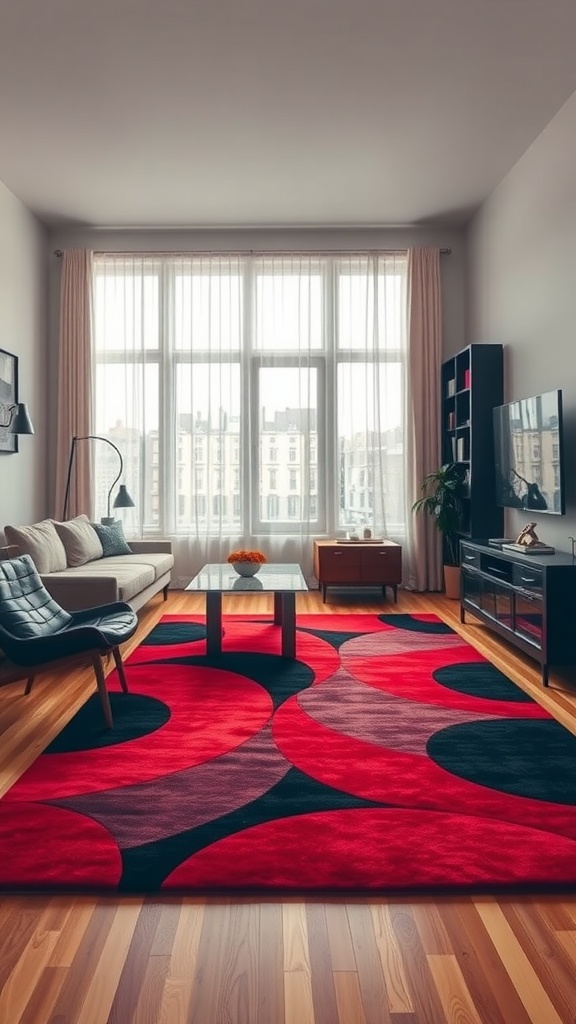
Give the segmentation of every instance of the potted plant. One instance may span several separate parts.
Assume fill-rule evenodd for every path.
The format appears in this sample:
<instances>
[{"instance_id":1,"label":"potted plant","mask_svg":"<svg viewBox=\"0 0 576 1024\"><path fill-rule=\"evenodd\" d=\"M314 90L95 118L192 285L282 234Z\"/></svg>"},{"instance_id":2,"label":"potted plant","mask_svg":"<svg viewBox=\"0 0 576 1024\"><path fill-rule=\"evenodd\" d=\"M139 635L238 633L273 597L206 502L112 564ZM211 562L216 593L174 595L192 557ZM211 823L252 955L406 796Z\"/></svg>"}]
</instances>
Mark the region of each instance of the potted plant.
<instances>
[{"instance_id":1,"label":"potted plant","mask_svg":"<svg viewBox=\"0 0 576 1024\"><path fill-rule=\"evenodd\" d=\"M426 476L421 487L422 495L412 506L412 511L416 513L423 512L432 516L443 538L443 551L444 577L446 596L458 599L460 590L459 528L461 517L461 509L460 500L464 492L464 485L461 465L456 463L448 463Z\"/></svg>"}]
</instances>

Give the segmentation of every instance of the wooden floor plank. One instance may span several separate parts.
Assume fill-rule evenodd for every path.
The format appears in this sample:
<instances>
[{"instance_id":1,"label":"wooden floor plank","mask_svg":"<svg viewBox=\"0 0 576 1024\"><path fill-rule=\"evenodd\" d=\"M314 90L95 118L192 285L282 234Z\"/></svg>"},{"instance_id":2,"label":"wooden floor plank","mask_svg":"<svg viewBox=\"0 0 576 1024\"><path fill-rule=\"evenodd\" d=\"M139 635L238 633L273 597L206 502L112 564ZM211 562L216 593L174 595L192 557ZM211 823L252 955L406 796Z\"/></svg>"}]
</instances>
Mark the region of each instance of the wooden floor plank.
<instances>
[{"instance_id":1,"label":"wooden floor plank","mask_svg":"<svg viewBox=\"0 0 576 1024\"><path fill-rule=\"evenodd\" d=\"M309 902L306 907L311 984L314 1008L315 1024L332 1024L337 1018L338 1011L331 957L327 920L324 905L314 902Z\"/></svg>"},{"instance_id":2,"label":"wooden floor plank","mask_svg":"<svg viewBox=\"0 0 576 1024\"><path fill-rule=\"evenodd\" d=\"M503 912L502 908L494 903L478 902L476 906L493 943L496 948L503 963L512 980L521 1000L533 1022L546 1021L546 1024L565 1024L557 1012L549 995L540 981L530 962L526 952L519 943Z\"/></svg>"},{"instance_id":3,"label":"wooden floor plank","mask_svg":"<svg viewBox=\"0 0 576 1024\"><path fill-rule=\"evenodd\" d=\"M148 961L162 914L162 906L157 903L150 905L144 903L140 910L115 992L107 1024L125 1024L132 1021L143 985ZM171 952L171 942L167 955Z\"/></svg>"},{"instance_id":4,"label":"wooden floor plank","mask_svg":"<svg viewBox=\"0 0 576 1024\"><path fill-rule=\"evenodd\" d=\"M182 903L174 934L174 938L167 978L164 987L159 1012L159 1018L162 1023L171 1024L172 1020L180 1024L188 1019L188 1015L200 974L199 953L205 913L205 905L190 898L184 898ZM183 1016L173 1016L177 1012Z\"/></svg>"},{"instance_id":5,"label":"wooden floor plank","mask_svg":"<svg viewBox=\"0 0 576 1024\"><path fill-rule=\"evenodd\" d=\"M392 923L389 906L383 903L370 907L376 942L381 964L387 993L388 1005L391 1015L405 1013L412 1013L413 1009L408 983L399 946Z\"/></svg>"},{"instance_id":6,"label":"wooden floor plank","mask_svg":"<svg viewBox=\"0 0 576 1024\"><path fill-rule=\"evenodd\" d=\"M285 995L284 990L284 961L282 905L276 902L265 902L260 905L258 960L259 986L259 995L258 1004L253 1013L253 1024L268 1024L272 1021L282 1021L284 1016Z\"/></svg>"},{"instance_id":7,"label":"wooden floor plank","mask_svg":"<svg viewBox=\"0 0 576 1024\"><path fill-rule=\"evenodd\" d=\"M395 936L401 952L405 975L408 981L412 1007L418 1021L434 1021L443 1022L444 1018L442 1007L429 968L412 912L412 907L408 904L395 903L391 906L390 915Z\"/></svg>"},{"instance_id":8,"label":"wooden floor plank","mask_svg":"<svg viewBox=\"0 0 576 1024\"><path fill-rule=\"evenodd\" d=\"M49 961L50 956L59 937L58 930L49 930L46 926L51 916L51 908L49 904L38 922L18 960L15 964L0 993L0 1021L10 1021L19 1022Z\"/></svg>"},{"instance_id":9,"label":"wooden floor plank","mask_svg":"<svg viewBox=\"0 0 576 1024\"><path fill-rule=\"evenodd\" d=\"M42 972L27 1004L19 1020L13 1020L10 1024L40 1024L40 1022L49 1022L52 1018L52 1013L68 975L68 969L63 966L47 966Z\"/></svg>"},{"instance_id":10,"label":"wooden floor plank","mask_svg":"<svg viewBox=\"0 0 576 1024\"><path fill-rule=\"evenodd\" d=\"M367 1024L362 1002L357 972L337 972L334 979L335 984L339 1024Z\"/></svg>"},{"instance_id":11,"label":"wooden floor plank","mask_svg":"<svg viewBox=\"0 0 576 1024\"><path fill-rule=\"evenodd\" d=\"M475 1005L483 1021L488 1021L492 1024L530 1024L530 1018L508 973L497 952L472 899L449 900L444 898L439 909L451 946ZM494 901L490 898L485 898L488 905Z\"/></svg>"},{"instance_id":12,"label":"wooden floor plank","mask_svg":"<svg viewBox=\"0 0 576 1024\"><path fill-rule=\"evenodd\" d=\"M97 964L88 987L80 1010L76 1019L76 1024L107 1024L114 999L142 906L142 900L130 899L118 906L110 924L109 930L101 949Z\"/></svg>"},{"instance_id":13,"label":"wooden floor plank","mask_svg":"<svg viewBox=\"0 0 576 1024\"><path fill-rule=\"evenodd\" d=\"M284 978L285 1004L284 1011L284 1024L315 1024L313 999L310 976L308 972L304 970L285 971Z\"/></svg>"},{"instance_id":14,"label":"wooden floor plank","mask_svg":"<svg viewBox=\"0 0 576 1024\"><path fill-rule=\"evenodd\" d=\"M502 911L536 974L559 1015L564 1020L571 1021L576 995L576 985L573 964L563 945L559 941L555 929L550 927L545 917L539 913L537 908L530 899L518 906L507 899L502 906ZM568 999L566 995L572 984L575 988L574 996Z\"/></svg>"},{"instance_id":15,"label":"wooden floor plank","mask_svg":"<svg viewBox=\"0 0 576 1024\"><path fill-rule=\"evenodd\" d=\"M308 935L308 924L305 903L286 903L282 909L284 970L286 972L303 971L309 975L310 969Z\"/></svg>"},{"instance_id":16,"label":"wooden floor plank","mask_svg":"<svg viewBox=\"0 0 576 1024\"><path fill-rule=\"evenodd\" d=\"M343 904L337 904L329 901L325 906L332 971L337 972L351 972L356 971L356 961L350 933L349 924L346 908Z\"/></svg>"},{"instance_id":17,"label":"wooden floor plank","mask_svg":"<svg viewBox=\"0 0 576 1024\"><path fill-rule=\"evenodd\" d=\"M450 1024L454 1022L461 1024L483 1024L482 1020L472 998L454 955L438 954L427 955L428 964L443 1009L444 1019Z\"/></svg>"},{"instance_id":18,"label":"wooden floor plank","mask_svg":"<svg viewBox=\"0 0 576 1024\"><path fill-rule=\"evenodd\" d=\"M297 898L252 900L170 896L145 899L135 917L132 897L0 895L0 1022L17 1024L98 1024L108 1004L110 1024L224 1024L341 1024L344 1015L347 1024L441 1024L449 1013L462 1024L477 1015L484 1024L574 1024L574 980L576 976L576 896L558 893L545 895L376 899L369 896L352 900ZM316 591L297 596L297 612L338 615L388 612L435 613L576 733L576 680L553 670L549 689L542 688L537 665L469 617L465 625L459 623L459 604L441 596L398 593L398 604L384 603L368 591L356 596L333 589L325 605ZM43 673L27 698L19 682L0 687L0 795L13 783L95 689L92 670L75 668L69 672ZM164 614L204 614L203 596L171 591L168 602L153 600L139 614L139 629L124 650L125 657ZM271 597L253 594L225 599L224 614L272 614Z\"/></svg>"},{"instance_id":19,"label":"wooden floor plank","mask_svg":"<svg viewBox=\"0 0 576 1024\"><path fill-rule=\"evenodd\" d=\"M346 908L354 951L364 1016L367 1024L389 1024L390 1020L388 995L376 940L370 907L361 903L348 903Z\"/></svg>"}]
</instances>

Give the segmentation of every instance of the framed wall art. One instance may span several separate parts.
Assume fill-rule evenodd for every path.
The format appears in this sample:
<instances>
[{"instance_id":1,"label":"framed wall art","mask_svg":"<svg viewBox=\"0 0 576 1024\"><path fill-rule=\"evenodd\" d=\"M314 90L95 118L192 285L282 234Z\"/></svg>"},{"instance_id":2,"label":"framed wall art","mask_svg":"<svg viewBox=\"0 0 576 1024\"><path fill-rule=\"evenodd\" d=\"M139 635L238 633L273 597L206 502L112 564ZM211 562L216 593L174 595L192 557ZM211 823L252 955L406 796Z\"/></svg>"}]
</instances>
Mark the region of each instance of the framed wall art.
<instances>
[{"instance_id":1,"label":"framed wall art","mask_svg":"<svg viewBox=\"0 0 576 1024\"><path fill-rule=\"evenodd\" d=\"M18 402L18 357L0 348L0 453L13 453L18 451L18 436L9 430L13 413L12 407Z\"/></svg>"}]
</instances>

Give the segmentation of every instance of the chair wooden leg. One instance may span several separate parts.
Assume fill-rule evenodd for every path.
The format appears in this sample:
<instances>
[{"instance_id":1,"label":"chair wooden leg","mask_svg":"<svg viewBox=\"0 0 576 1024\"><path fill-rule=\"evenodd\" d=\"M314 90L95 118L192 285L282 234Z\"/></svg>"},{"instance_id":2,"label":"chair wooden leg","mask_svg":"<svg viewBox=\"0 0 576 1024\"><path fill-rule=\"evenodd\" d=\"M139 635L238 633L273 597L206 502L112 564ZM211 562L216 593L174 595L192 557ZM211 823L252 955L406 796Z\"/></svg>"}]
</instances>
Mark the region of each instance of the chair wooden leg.
<instances>
[{"instance_id":1,"label":"chair wooden leg","mask_svg":"<svg viewBox=\"0 0 576 1024\"><path fill-rule=\"evenodd\" d=\"M27 695L30 693L34 682L35 677L36 676L32 675L28 677L24 693Z\"/></svg>"},{"instance_id":2,"label":"chair wooden leg","mask_svg":"<svg viewBox=\"0 0 576 1024\"><path fill-rule=\"evenodd\" d=\"M93 654L93 665L95 672L97 682L97 686L101 701L105 719L109 728L113 728L113 720L109 697L105 682L105 678L102 663L101 657L99 653Z\"/></svg>"},{"instance_id":3,"label":"chair wooden leg","mask_svg":"<svg viewBox=\"0 0 576 1024\"><path fill-rule=\"evenodd\" d=\"M121 653L119 647L114 647L112 651L113 656L123 692L128 694L128 689Z\"/></svg>"}]
</instances>

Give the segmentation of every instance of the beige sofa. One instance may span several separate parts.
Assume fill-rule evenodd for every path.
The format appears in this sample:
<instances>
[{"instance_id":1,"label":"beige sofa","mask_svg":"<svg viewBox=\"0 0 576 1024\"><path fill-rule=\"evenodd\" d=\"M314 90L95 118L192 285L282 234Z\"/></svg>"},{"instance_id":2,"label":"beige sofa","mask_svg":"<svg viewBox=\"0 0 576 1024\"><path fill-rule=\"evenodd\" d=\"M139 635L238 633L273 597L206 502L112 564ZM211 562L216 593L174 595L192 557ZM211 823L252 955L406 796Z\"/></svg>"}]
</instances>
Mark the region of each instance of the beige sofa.
<instances>
[{"instance_id":1,"label":"beige sofa","mask_svg":"<svg viewBox=\"0 0 576 1024\"><path fill-rule=\"evenodd\" d=\"M94 550L89 559L79 564L69 564L83 557L74 552L67 540L64 529L67 525L47 520L32 527L19 528L5 527L8 544L0 549L0 558L8 558L27 553L33 558L46 588L61 606L72 611L117 601L126 601L136 611L162 590L166 599L174 560L169 540L132 540L128 542L130 553L94 557ZM66 542L66 558L63 567L60 552L47 554L41 545L53 543L53 527L61 527L60 534ZM76 524L86 532L86 516L70 522L69 535ZM18 544L11 543L17 531Z\"/></svg>"}]
</instances>

